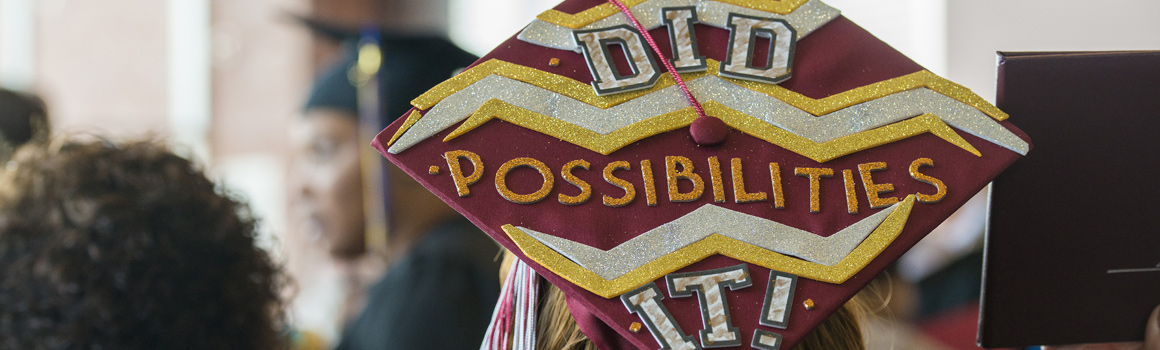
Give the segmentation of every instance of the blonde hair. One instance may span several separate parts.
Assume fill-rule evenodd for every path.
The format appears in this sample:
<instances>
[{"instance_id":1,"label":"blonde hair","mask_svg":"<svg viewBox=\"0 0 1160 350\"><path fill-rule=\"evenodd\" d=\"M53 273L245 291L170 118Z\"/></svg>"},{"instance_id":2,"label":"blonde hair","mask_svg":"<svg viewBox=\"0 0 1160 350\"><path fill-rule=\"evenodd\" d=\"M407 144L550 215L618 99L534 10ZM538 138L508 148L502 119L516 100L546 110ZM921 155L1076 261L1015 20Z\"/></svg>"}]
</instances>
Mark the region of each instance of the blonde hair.
<instances>
[{"instance_id":1,"label":"blonde hair","mask_svg":"<svg viewBox=\"0 0 1160 350\"><path fill-rule=\"evenodd\" d=\"M567 306L564 294L560 289L549 283L544 283L548 286L544 294L538 316L536 349L587 350L597 350L595 344L585 335L579 329Z\"/></svg>"},{"instance_id":2,"label":"blonde hair","mask_svg":"<svg viewBox=\"0 0 1160 350\"><path fill-rule=\"evenodd\" d=\"M864 350L866 347L861 328L861 324L868 314L868 308L860 294L853 298L836 311L798 343L793 349L798 350Z\"/></svg>"},{"instance_id":3,"label":"blonde hair","mask_svg":"<svg viewBox=\"0 0 1160 350\"><path fill-rule=\"evenodd\" d=\"M538 314L536 349L545 350L598 350L594 343L581 332L568 307L563 292L551 283L543 283L542 294ZM868 306L861 292L829 317L802 340L793 350L862 350L866 348L860 324L871 314ZM513 254L505 250L501 271L501 281L506 275L506 271L515 258Z\"/></svg>"}]
</instances>

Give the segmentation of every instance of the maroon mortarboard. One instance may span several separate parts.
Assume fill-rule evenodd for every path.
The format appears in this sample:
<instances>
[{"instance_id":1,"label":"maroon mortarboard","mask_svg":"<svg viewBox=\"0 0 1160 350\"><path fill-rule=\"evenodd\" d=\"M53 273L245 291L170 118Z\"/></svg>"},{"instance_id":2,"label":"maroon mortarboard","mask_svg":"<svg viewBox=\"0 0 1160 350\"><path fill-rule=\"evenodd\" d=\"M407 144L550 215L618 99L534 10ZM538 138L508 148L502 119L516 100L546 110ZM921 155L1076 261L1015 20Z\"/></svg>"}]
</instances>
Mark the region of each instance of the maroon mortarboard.
<instances>
[{"instance_id":1,"label":"maroon mortarboard","mask_svg":"<svg viewBox=\"0 0 1160 350\"><path fill-rule=\"evenodd\" d=\"M569 0L548 11L462 73L414 100L409 114L380 133L373 146L518 256L522 263L565 292L570 310L584 333L601 348L683 349L728 348L789 349L1030 147L1025 135L1005 121L1007 115L961 86L934 75L840 15L839 11L817 0L748 1L744 0L628 1ZM517 306L500 307L501 313L528 309ZM529 336L524 332L511 341L518 344Z\"/></svg>"}]
</instances>

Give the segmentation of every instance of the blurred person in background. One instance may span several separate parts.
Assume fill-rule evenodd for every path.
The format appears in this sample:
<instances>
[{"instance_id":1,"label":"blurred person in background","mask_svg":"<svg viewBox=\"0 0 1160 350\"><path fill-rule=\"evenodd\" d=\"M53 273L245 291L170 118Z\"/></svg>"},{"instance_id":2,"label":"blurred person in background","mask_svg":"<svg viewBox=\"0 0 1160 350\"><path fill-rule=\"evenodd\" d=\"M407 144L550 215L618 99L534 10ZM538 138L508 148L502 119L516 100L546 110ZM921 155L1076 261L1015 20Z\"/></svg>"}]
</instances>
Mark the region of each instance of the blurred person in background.
<instances>
[{"instance_id":1,"label":"blurred person in background","mask_svg":"<svg viewBox=\"0 0 1160 350\"><path fill-rule=\"evenodd\" d=\"M305 224L304 230L339 263L345 275L348 296L344 313L345 323L337 349L478 349L500 289L494 277L498 269L498 246L477 228L395 166L386 164L378 154L365 164L360 161L361 152L372 152L369 139L360 138L360 104L365 114L367 102L375 103L375 123L388 124L407 112L411 100L477 59L441 37L383 32L373 33L382 49L373 54L378 60L377 90L382 92L373 101L361 101L355 83L359 52L353 43L358 33L309 22L316 31L345 42L343 56L317 79L303 111L303 115L292 129L295 157L292 177L298 181L291 204ZM378 169L385 190L366 189L367 168ZM374 225L374 215L384 217L385 227ZM383 240L367 239L377 235L387 237Z\"/></svg>"},{"instance_id":2,"label":"blurred person in background","mask_svg":"<svg viewBox=\"0 0 1160 350\"><path fill-rule=\"evenodd\" d=\"M150 141L121 142L61 140L21 147L0 179L0 349L278 349L282 348L282 290L286 282L279 265L255 244L255 221L248 208L205 177L199 167Z\"/></svg>"},{"instance_id":3,"label":"blurred person in background","mask_svg":"<svg viewBox=\"0 0 1160 350\"><path fill-rule=\"evenodd\" d=\"M0 163L7 162L14 151L22 145L30 142L43 141L49 133L49 127L45 104L40 98L33 95L0 88Z\"/></svg>"}]
</instances>

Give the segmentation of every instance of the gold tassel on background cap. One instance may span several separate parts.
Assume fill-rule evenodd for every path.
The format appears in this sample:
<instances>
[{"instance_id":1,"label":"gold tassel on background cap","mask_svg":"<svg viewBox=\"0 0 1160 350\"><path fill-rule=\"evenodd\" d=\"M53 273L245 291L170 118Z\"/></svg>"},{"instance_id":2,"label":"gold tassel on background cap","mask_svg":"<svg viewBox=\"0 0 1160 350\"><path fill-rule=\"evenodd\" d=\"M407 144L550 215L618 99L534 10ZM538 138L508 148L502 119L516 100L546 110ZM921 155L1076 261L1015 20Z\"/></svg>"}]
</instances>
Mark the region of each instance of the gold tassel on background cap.
<instances>
[{"instance_id":1,"label":"gold tassel on background cap","mask_svg":"<svg viewBox=\"0 0 1160 350\"><path fill-rule=\"evenodd\" d=\"M363 186L363 203L365 226L365 246L368 254L387 257L389 221L386 205L389 180L385 176L386 162L372 147L360 147L360 163ZM383 56L377 37L370 35L363 35L359 43L357 62L351 69L350 74L351 82L356 86L359 114L359 145L369 144L383 127L380 115L380 108L386 103L379 91L380 71Z\"/></svg>"}]
</instances>

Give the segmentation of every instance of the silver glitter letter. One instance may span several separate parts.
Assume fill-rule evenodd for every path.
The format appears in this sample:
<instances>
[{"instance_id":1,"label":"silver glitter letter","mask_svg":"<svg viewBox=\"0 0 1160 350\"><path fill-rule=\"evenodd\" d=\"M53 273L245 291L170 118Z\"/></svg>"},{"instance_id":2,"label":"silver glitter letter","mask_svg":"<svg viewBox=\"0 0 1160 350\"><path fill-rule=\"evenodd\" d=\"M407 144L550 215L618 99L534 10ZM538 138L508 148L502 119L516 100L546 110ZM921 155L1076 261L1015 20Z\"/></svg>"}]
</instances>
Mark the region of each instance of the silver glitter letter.
<instances>
[{"instance_id":1,"label":"silver glitter letter","mask_svg":"<svg viewBox=\"0 0 1160 350\"><path fill-rule=\"evenodd\" d=\"M759 322L762 325L776 328L785 329L789 318L794 291L796 287L797 276L779 271L771 271L763 308Z\"/></svg>"},{"instance_id":2,"label":"silver glitter letter","mask_svg":"<svg viewBox=\"0 0 1160 350\"><path fill-rule=\"evenodd\" d=\"M660 302L663 297L658 288L653 282L637 289L621 295L621 300L629 311L636 314L643 320L649 331L661 346L660 350L696 350L701 349L692 337L686 336L672 316Z\"/></svg>"},{"instance_id":3,"label":"silver glitter letter","mask_svg":"<svg viewBox=\"0 0 1160 350\"><path fill-rule=\"evenodd\" d=\"M660 77L660 71L656 61L645 47L643 36L633 27L626 25L593 30L577 31L573 32L576 43L583 49L589 68L594 78L592 85L598 95L604 95L652 87ZM631 74L623 74L617 70L609 46L614 45L620 45L627 57L632 70Z\"/></svg>"},{"instance_id":4,"label":"silver glitter letter","mask_svg":"<svg viewBox=\"0 0 1160 350\"><path fill-rule=\"evenodd\" d=\"M752 281L749 277L747 265L742 264L736 266L712 270L687 273L671 274L666 276L670 296L675 298L692 296L695 292L699 298L704 327L699 334L702 346L706 348L740 346L742 342L738 328L731 326L728 303L725 298L723 288L727 286L731 291L752 286Z\"/></svg>"},{"instance_id":5,"label":"silver glitter letter","mask_svg":"<svg viewBox=\"0 0 1160 350\"><path fill-rule=\"evenodd\" d=\"M693 72L706 70L708 66L705 57L699 54L696 37L693 27L694 23L698 22L695 7L662 8L662 18L668 27L673 59L671 62L678 72Z\"/></svg>"},{"instance_id":6,"label":"silver glitter letter","mask_svg":"<svg viewBox=\"0 0 1160 350\"><path fill-rule=\"evenodd\" d=\"M780 348L782 337L781 335L760 329L755 329L754 336L751 345L752 348L763 350L779 350Z\"/></svg>"},{"instance_id":7,"label":"silver glitter letter","mask_svg":"<svg viewBox=\"0 0 1160 350\"><path fill-rule=\"evenodd\" d=\"M731 32L730 42L726 60L720 67L720 74L724 76L776 84L790 78L792 71L793 52L796 45L796 30L784 20L778 19L754 17L730 13L727 22ZM764 66L759 67L754 64L754 54L759 36L769 39L770 45Z\"/></svg>"}]
</instances>

